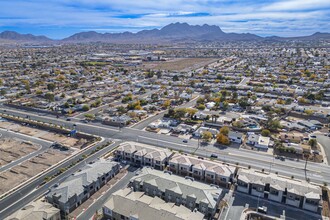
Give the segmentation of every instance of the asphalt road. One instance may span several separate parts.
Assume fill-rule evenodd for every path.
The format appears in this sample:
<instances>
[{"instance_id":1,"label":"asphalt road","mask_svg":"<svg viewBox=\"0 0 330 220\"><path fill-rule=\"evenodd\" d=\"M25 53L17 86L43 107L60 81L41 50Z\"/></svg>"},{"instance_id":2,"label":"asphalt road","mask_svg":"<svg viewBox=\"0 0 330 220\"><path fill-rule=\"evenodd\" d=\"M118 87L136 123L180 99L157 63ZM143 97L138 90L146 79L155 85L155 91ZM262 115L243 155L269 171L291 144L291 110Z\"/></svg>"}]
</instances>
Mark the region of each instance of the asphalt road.
<instances>
[{"instance_id":1,"label":"asphalt road","mask_svg":"<svg viewBox=\"0 0 330 220\"><path fill-rule=\"evenodd\" d=\"M330 163L330 138L322 134L316 134L317 140L317 142L321 144L322 145L324 150L329 163Z\"/></svg>"},{"instance_id":2,"label":"asphalt road","mask_svg":"<svg viewBox=\"0 0 330 220\"><path fill-rule=\"evenodd\" d=\"M62 182L65 178L83 167L85 164L95 160L112 149L117 146L121 142L117 142L108 146L97 152L90 157L83 161L78 162L75 166L59 175L37 189L38 186L43 182L45 177L53 175L58 172L59 168L64 168L70 165L70 164L79 160L83 154L87 154L101 145L105 143L108 140L104 140L104 141L87 150L88 151L78 153L75 157L68 160L56 169L46 174L44 174L22 187L20 190L9 196L0 201L0 208L1 206L0 215L0 219L3 219L14 212L35 199L43 195L48 192L48 189L56 183Z\"/></svg>"},{"instance_id":3,"label":"asphalt road","mask_svg":"<svg viewBox=\"0 0 330 220\"><path fill-rule=\"evenodd\" d=\"M86 124L77 122L67 121L63 119L54 119L54 117L41 116L30 113L23 112L23 113L16 110L7 109L7 112L24 118L28 114L31 119L72 127L75 122L78 130L84 132L104 137L127 141L136 141L161 147L170 148L176 150L182 150L183 152L190 153L194 152L197 155L208 157L212 154L218 155L218 159L227 163L231 163L246 166L250 165L251 167L259 170L264 169L266 173L268 171L277 172L281 175L292 176L297 179L305 179L306 177L310 179L310 181L322 184L325 182L330 183L330 171L329 166L326 165L309 162L307 166L307 171L304 170L305 165L304 161L294 161L286 160L285 162L274 159L271 155L263 154L257 154L254 152L230 148L220 148L209 145L204 147L202 146L197 149L198 145L196 140L191 140L186 144L182 142L182 139L175 137L147 132L132 128L124 128L120 129L109 126L97 124ZM6 198L0 202L0 207L9 207L9 209L4 209L0 214L0 220L3 215L19 208L31 201L35 196L34 192L27 197L31 199L18 200L23 196L30 193L35 187L41 183L44 177L45 176L39 178L31 184L25 186L18 192L12 196ZM16 205L15 201L23 201ZM36 192L40 193L42 191L38 190ZM96 158L98 156L95 155L92 157ZM4 112L1 108L0 112ZM78 155L75 159L79 158Z\"/></svg>"},{"instance_id":4,"label":"asphalt road","mask_svg":"<svg viewBox=\"0 0 330 220\"><path fill-rule=\"evenodd\" d=\"M8 131L4 129L0 129L1 137L4 138L16 138L27 141L31 141L31 142L36 144L39 145L39 149L38 150L20 158L10 163L0 167L0 172L2 172L11 168L35 156L46 151L50 146L52 143L48 141L40 139L41 138L36 138L25 135L23 135L19 133L11 131Z\"/></svg>"},{"instance_id":5,"label":"asphalt road","mask_svg":"<svg viewBox=\"0 0 330 220\"><path fill-rule=\"evenodd\" d=\"M228 163L238 164L246 166L250 165L252 167L260 170L263 169L266 171L278 172L279 174L291 177L292 176L299 179L309 178L313 182L322 184L325 182L330 183L330 170L328 165L309 162L307 166L307 171L304 170L305 165L305 161L294 161L286 160L285 162L276 160L274 160L274 165L272 155L257 154L254 152L244 150L229 148L221 148L209 146L205 147L202 147L194 153L208 158L212 153L218 155L220 160L224 160ZM76 122L77 130L87 133L110 138L118 139L126 141L136 141L161 147L171 148L175 150L180 150L184 152L191 153L195 151L198 145L197 141L191 140L186 144L182 142L182 139L176 137L148 132L147 132L132 128L123 128L119 130L118 128L105 125L91 123L87 124ZM68 127L72 127L73 122L42 116L36 116L29 113L30 117L33 119L37 119L41 121L64 125ZM7 110L7 112L24 117L27 113L21 113L16 110Z\"/></svg>"}]
</instances>

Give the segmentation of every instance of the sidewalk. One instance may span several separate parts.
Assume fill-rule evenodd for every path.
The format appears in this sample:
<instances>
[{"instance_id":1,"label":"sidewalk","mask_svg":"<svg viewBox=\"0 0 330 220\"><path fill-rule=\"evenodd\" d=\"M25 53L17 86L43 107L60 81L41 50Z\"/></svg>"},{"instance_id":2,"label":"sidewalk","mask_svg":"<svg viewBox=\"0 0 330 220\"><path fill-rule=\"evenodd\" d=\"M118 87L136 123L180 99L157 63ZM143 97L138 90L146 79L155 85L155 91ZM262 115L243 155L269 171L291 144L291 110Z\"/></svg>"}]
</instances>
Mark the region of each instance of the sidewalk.
<instances>
[{"instance_id":1,"label":"sidewalk","mask_svg":"<svg viewBox=\"0 0 330 220\"><path fill-rule=\"evenodd\" d=\"M323 156L323 163L327 165L328 165L328 159L326 154L324 150L324 148L319 142L318 145L320 147L321 153Z\"/></svg>"}]
</instances>

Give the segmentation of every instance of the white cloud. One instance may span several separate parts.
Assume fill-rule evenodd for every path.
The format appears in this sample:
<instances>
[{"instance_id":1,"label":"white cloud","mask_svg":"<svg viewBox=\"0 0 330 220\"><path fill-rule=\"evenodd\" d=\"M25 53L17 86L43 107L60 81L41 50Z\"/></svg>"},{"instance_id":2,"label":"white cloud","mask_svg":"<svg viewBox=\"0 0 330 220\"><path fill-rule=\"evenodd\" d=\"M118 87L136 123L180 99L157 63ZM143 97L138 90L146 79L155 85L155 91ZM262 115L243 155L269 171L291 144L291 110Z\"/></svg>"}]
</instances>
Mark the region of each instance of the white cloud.
<instances>
[{"instance_id":1,"label":"white cloud","mask_svg":"<svg viewBox=\"0 0 330 220\"><path fill-rule=\"evenodd\" d=\"M321 9L326 7L330 7L330 1L328 0L281 0L283 1L276 2L266 6L261 9L261 10L268 11L293 11L304 10Z\"/></svg>"}]
</instances>

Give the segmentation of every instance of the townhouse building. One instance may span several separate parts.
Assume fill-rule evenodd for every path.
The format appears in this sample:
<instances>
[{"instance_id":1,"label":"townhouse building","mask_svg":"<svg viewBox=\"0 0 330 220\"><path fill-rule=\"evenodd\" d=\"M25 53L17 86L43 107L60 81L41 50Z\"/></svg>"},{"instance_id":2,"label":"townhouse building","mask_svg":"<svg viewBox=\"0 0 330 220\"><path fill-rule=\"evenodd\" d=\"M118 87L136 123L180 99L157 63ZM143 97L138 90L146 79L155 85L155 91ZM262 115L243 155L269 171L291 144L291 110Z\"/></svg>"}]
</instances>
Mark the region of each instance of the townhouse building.
<instances>
[{"instance_id":1,"label":"townhouse building","mask_svg":"<svg viewBox=\"0 0 330 220\"><path fill-rule=\"evenodd\" d=\"M170 160L168 169L172 172L179 175L192 177L197 180L222 186L229 187L235 175L236 169L235 167L220 163L212 161L201 159L195 157L179 154L175 154Z\"/></svg>"},{"instance_id":2,"label":"townhouse building","mask_svg":"<svg viewBox=\"0 0 330 220\"><path fill-rule=\"evenodd\" d=\"M134 142L125 142L119 146L115 152L116 158L120 160L125 160L135 164L135 165L142 166L148 166L152 167L156 169L163 170L168 164L170 158L174 153L167 149L164 149L153 147L149 145L142 144Z\"/></svg>"},{"instance_id":3,"label":"townhouse building","mask_svg":"<svg viewBox=\"0 0 330 220\"><path fill-rule=\"evenodd\" d=\"M237 176L237 185L236 187L237 191L253 195L258 197L285 204L310 211L314 212L318 212L321 208L321 191L320 187L316 186L304 181L289 179L270 173L271 174L256 171L251 169L247 170L243 169L239 169Z\"/></svg>"},{"instance_id":4,"label":"townhouse building","mask_svg":"<svg viewBox=\"0 0 330 220\"><path fill-rule=\"evenodd\" d=\"M211 185L196 181L190 177L183 177L172 174L169 170L164 172L150 168L145 167L141 169L141 173L130 180L130 186L136 191L144 192L148 195L153 197L157 196L167 202L174 203L179 206L182 205L192 210L197 210L205 215L206 218L210 218L214 216L217 210L218 205L224 195L224 191L215 185L211 184Z\"/></svg>"},{"instance_id":5,"label":"townhouse building","mask_svg":"<svg viewBox=\"0 0 330 220\"><path fill-rule=\"evenodd\" d=\"M118 191L113 194L109 201L104 204L103 209L104 218L111 220L133 219L154 220L156 219L161 220L200 220L204 219L204 215L196 210L192 211L184 206L182 205L178 206L173 203L167 203L163 200L158 197L154 197L150 196L143 192L133 192L131 188L126 188Z\"/></svg>"},{"instance_id":6,"label":"townhouse building","mask_svg":"<svg viewBox=\"0 0 330 220\"><path fill-rule=\"evenodd\" d=\"M25 220L33 219L54 220L61 220L60 210L54 207L50 204L46 202L39 200L30 203L25 206L21 209L18 210L9 216L4 219L5 220Z\"/></svg>"},{"instance_id":7,"label":"townhouse building","mask_svg":"<svg viewBox=\"0 0 330 220\"><path fill-rule=\"evenodd\" d=\"M85 165L82 169L70 176L57 186L53 187L50 191L46 196L46 200L57 208L61 209L61 212L67 214L71 212L75 209L85 201L93 194L97 191L118 173L120 169L119 163L111 161L110 159L97 159L94 163Z\"/></svg>"}]
</instances>

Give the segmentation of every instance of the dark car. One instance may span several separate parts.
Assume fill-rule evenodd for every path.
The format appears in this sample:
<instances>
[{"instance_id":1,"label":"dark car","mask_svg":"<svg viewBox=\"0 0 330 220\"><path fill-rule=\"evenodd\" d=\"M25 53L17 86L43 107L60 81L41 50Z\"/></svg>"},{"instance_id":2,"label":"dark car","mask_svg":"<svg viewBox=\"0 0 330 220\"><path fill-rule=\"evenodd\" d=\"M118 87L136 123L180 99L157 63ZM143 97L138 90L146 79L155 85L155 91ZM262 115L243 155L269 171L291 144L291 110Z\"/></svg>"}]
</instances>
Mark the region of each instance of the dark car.
<instances>
[{"instance_id":1,"label":"dark car","mask_svg":"<svg viewBox=\"0 0 330 220\"><path fill-rule=\"evenodd\" d=\"M211 156L209 157L213 158L217 158L219 157L215 154L211 154Z\"/></svg>"},{"instance_id":2,"label":"dark car","mask_svg":"<svg viewBox=\"0 0 330 220\"><path fill-rule=\"evenodd\" d=\"M69 118L67 118L66 121L71 121L71 119Z\"/></svg>"},{"instance_id":3,"label":"dark car","mask_svg":"<svg viewBox=\"0 0 330 220\"><path fill-rule=\"evenodd\" d=\"M188 140L186 139L183 140L184 143L188 143Z\"/></svg>"}]
</instances>

